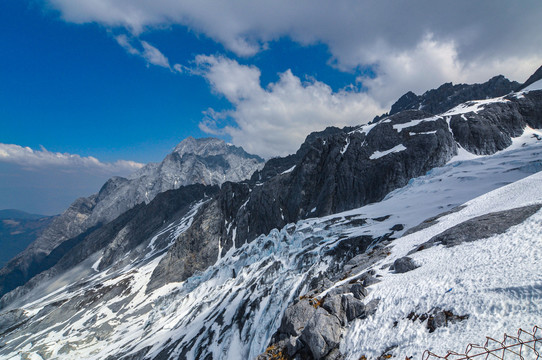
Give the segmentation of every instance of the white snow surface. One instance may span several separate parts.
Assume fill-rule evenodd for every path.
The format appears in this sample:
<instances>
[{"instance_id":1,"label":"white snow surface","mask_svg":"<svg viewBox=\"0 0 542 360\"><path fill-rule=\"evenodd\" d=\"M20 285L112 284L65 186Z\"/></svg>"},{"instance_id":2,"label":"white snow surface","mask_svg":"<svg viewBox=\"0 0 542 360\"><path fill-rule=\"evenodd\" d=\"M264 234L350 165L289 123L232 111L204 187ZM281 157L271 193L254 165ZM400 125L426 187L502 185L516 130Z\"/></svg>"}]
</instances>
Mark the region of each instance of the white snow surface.
<instances>
[{"instance_id":1,"label":"white snow surface","mask_svg":"<svg viewBox=\"0 0 542 360\"><path fill-rule=\"evenodd\" d=\"M375 151L369 158L372 160L380 158L387 155L391 153L400 152L406 150L406 147L402 144L400 144L392 148L381 152L382 151Z\"/></svg>"},{"instance_id":2,"label":"white snow surface","mask_svg":"<svg viewBox=\"0 0 542 360\"><path fill-rule=\"evenodd\" d=\"M281 174L286 174L291 172L295 169L296 165L295 165L290 168L282 172Z\"/></svg>"},{"instance_id":3,"label":"white snow surface","mask_svg":"<svg viewBox=\"0 0 542 360\"><path fill-rule=\"evenodd\" d=\"M442 116L448 116L455 115L464 114L472 112L476 113L484 109L486 105L497 103L505 103L510 101L502 97L494 98L482 100L468 101L457 106L445 112Z\"/></svg>"},{"instance_id":4,"label":"white snow surface","mask_svg":"<svg viewBox=\"0 0 542 360\"><path fill-rule=\"evenodd\" d=\"M369 287L370 292L367 300L381 299L375 315L364 320L358 320L349 328L341 347L348 359L357 359L362 355L375 359L392 345L399 345L395 355L420 359L426 349L444 356L448 350L463 351L468 343L483 344L486 335L501 339L504 332L515 334L519 328L530 329L542 321L542 276L538 268L542 261L542 210L524 222L509 229L506 233L450 248L440 245L410 255L420 267L407 273L395 274L381 267L386 263L391 263L444 230L474 217L492 212L510 209L533 204L542 204L542 172L498 189L466 203L466 208L439 219L438 224L395 241L390 256L373 266L382 281ZM458 315L470 315L467 320L438 329L433 333L428 332L425 322L407 320L408 313L426 314L436 307L450 311Z\"/></svg>"},{"instance_id":5,"label":"white snow surface","mask_svg":"<svg viewBox=\"0 0 542 360\"><path fill-rule=\"evenodd\" d=\"M423 122L435 121L435 120L443 118L440 116L435 116L433 117L415 120L412 120L408 122L399 124L394 124L393 127L396 131L401 132L403 129L413 127Z\"/></svg>"},{"instance_id":6,"label":"white snow surface","mask_svg":"<svg viewBox=\"0 0 542 360\"><path fill-rule=\"evenodd\" d=\"M395 352L419 359L425 348L443 354L448 349L462 350L467 343L479 341L486 335L498 337L503 331L514 332L519 327L529 328L542 322L542 277L538 268L541 261L542 216L540 212L502 235L450 248L438 246L411 255L421 267L405 274L394 274L382 266L407 253L416 245L436 234L467 219L486 213L542 202L542 145L528 128L523 137L516 139L510 150L470 160L453 160L445 166L434 169L389 194L383 201L339 214L298 221L223 254L213 266L181 283L170 283L146 295L145 288L165 249L156 248L156 236L148 240L149 255L121 269L112 268L96 273L98 254L88 266L93 273L77 283L61 287L48 295L41 294L21 307L31 317L51 304L60 301L75 301L104 287L129 283L128 290L119 292L110 299L90 304L78 310L53 312L36 321L40 331L28 332L23 326L1 339L5 344L0 350L0 359L52 358L57 359L102 359L129 354L148 348L147 356L156 356L169 343L179 343L171 349L171 356L196 359L212 353L214 359L251 359L263 352L280 323L282 315L293 299L307 291L308 279L325 270L331 260L326 252L345 238L362 235L381 236L397 224L404 224L405 230L430 217L466 203L466 208L441 218L434 226L392 242L391 255L374 266L383 281L369 287L369 299L380 299L377 314L364 320L356 320L345 334L340 348L350 360L365 355L373 359L391 345L400 345ZM425 312L438 305L459 315L470 314L468 320L428 333L423 324L404 319L410 311ZM180 233L188 228L195 213L195 209L183 219L165 226L161 232L169 237L169 247ZM366 219L363 225L353 220ZM394 234L399 238L404 230ZM48 322L54 316L56 321Z\"/></svg>"}]
</instances>

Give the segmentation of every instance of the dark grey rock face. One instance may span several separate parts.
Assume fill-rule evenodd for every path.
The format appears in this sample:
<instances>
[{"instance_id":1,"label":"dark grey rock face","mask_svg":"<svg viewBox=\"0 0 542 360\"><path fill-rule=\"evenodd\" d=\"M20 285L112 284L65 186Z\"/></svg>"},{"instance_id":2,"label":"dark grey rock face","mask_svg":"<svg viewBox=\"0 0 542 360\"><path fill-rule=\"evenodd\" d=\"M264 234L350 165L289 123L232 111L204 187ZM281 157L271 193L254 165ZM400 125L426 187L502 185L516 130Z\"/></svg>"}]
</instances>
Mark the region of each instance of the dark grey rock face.
<instances>
[{"instance_id":1,"label":"dark grey rock face","mask_svg":"<svg viewBox=\"0 0 542 360\"><path fill-rule=\"evenodd\" d=\"M441 244L448 247L456 246L464 242L470 242L485 238L506 232L511 227L521 223L541 209L542 205L532 205L524 207L503 211L491 213L474 218L459 224L435 236L425 243L419 246L417 251L425 249L434 245Z\"/></svg>"},{"instance_id":2,"label":"dark grey rock face","mask_svg":"<svg viewBox=\"0 0 542 360\"><path fill-rule=\"evenodd\" d=\"M152 278L147 287L147 292L151 291L165 284L175 281L182 281L193 275L195 271L207 269L207 267L217 261L219 253L219 244L224 224L224 219L218 206L218 202L215 199L203 208L190 228L185 232L179 236L175 243L170 249L167 254L160 262L152 274Z\"/></svg>"},{"instance_id":3,"label":"dark grey rock face","mask_svg":"<svg viewBox=\"0 0 542 360\"><path fill-rule=\"evenodd\" d=\"M451 111L449 117L446 112L442 116L448 119L455 139L461 146L471 153L485 155L492 154L511 145L513 137L521 136L526 126L539 129L542 125L542 91L532 91L518 96L514 94L505 97L500 101L481 106L476 111L460 114L455 114ZM473 102L466 102L465 106L477 105Z\"/></svg>"},{"instance_id":4,"label":"dark grey rock face","mask_svg":"<svg viewBox=\"0 0 542 360\"><path fill-rule=\"evenodd\" d=\"M542 106L539 105L542 104L542 91L532 91L523 94L515 100L517 104L519 113L523 116L524 120L530 127L538 129L542 128Z\"/></svg>"},{"instance_id":5,"label":"dark grey rock face","mask_svg":"<svg viewBox=\"0 0 542 360\"><path fill-rule=\"evenodd\" d=\"M456 151L455 144L446 122L442 120L421 123L408 130L425 134L415 136L411 136L409 131L397 131L392 125L431 116L425 112L411 111L390 118L390 122L377 124L368 134L347 129L342 131L335 130L321 137L312 137L309 143L304 144L303 151L298 152L298 162L290 172L277 175L261 185L253 188L246 205L238 214L239 232L240 239L251 239L276 227L280 227L290 222L313 216L322 216L361 206L365 204L381 200L390 191L405 185L410 178L423 174L433 167L444 164ZM400 145L405 146L404 150L373 158L379 152L384 152Z\"/></svg>"},{"instance_id":6,"label":"dark grey rock face","mask_svg":"<svg viewBox=\"0 0 542 360\"><path fill-rule=\"evenodd\" d=\"M471 153L487 155L502 150L511 145L512 141L511 138L516 137L521 135L526 124L523 117L518 110L517 103L508 102L506 103L496 103L489 106L477 113L470 113L463 115L452 115L450 122L450 126L454 134L456 141L464 148Z\"/></svg>"},{"instance_id":7,"label":"dark grey rock face","mask_svg":"<svg viewBox=\"0 0 542 360\"><path fill-rule=\"evenodd\" d=\"M396 273L404 273L415 269L418 267L411 257L403 257L394 261L393 265L389 268Z\"/></svg>"}]
</instances>

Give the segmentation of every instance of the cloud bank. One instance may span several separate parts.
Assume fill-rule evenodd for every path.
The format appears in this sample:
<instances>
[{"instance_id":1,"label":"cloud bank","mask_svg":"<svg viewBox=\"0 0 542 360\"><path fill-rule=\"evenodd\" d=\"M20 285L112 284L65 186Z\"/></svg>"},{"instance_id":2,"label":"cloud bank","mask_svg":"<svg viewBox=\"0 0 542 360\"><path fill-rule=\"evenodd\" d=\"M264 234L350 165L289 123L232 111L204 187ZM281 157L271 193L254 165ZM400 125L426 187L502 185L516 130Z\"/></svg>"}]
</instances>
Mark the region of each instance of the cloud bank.
<instances>
[{"instance_id":1,"label":"cloud bank","mask_svg":"<svg viewBox=\"0 0 542 360\"><path fill-rule=\"evenodd\" d=\"M51 152L43 148L40 150L34 150L29 147L24 147L13 144L6 144L0 143L0 162L14 164L29 170L41 170L45 169L58 170L66 172L97 172L107 175L113 175L126 176L141 168L144 164L131 161L119 160L113 163L105 163L100 161L92 156L84 157L74 154Z\"/></svg>"},{"instance_id":2,"label":"cloud bank","mask_svg":"<svg viewBox=\"0 0 542 360\"><path fill-rule=\"evenodd\" d=\"M78 155L71 154L50 152L45 149L37 150L12 144L0 144L0 209L13 208L48 215L53 215L63 212L76 198L97 193L106 180L113 176L127 176L143 166L137 162L120 160L113 163L104 163L93 157L82 157Z\"/></svg>"}]
</instances>

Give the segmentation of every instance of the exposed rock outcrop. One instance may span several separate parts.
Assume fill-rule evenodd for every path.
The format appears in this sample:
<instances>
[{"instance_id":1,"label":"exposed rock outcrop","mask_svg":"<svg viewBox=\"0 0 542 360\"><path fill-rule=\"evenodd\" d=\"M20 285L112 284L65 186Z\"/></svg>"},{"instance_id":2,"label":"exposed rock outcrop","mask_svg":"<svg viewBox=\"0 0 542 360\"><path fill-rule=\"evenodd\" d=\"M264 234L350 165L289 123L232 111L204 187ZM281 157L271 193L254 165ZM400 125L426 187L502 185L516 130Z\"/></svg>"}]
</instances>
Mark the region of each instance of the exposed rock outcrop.
<instances>
[{"instance_id":1,"label":"exposed rock outcrop","mask_svg":"<svg viewBox=\"0 0 542 360\"><path fill-rule=\"evenodd\" d=\"M416 252L440 244L449 247L456 246L462 243L475 241L506 232L509 228L520 223L541 209L541 205L536 204L520 208L497 212L490 213L485 215L479 216L454 226L439 234L433 237L428 241L418 247Z\"/></svg>"},{"instance_id":2,"label":"exposed rock outcrop","mask_svg":"<svg viewBox=\"0 0 542 360\"><path fill-rule=\"evenodd\" d=\"M418 267L411 257L403 257L394 261L393 265L390 268L390 270L395 272L396 273L404 273L415 269Z\"/></svg>"}]
</instances>

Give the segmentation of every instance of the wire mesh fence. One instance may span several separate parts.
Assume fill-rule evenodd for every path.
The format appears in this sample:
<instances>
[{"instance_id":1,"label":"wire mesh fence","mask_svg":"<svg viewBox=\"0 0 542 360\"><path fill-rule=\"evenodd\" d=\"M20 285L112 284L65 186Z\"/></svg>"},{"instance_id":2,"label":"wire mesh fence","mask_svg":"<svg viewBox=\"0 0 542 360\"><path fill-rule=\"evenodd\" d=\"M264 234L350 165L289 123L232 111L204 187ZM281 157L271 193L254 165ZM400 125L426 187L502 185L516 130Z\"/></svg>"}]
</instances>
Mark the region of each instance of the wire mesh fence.
<instances>
[{"instance_id":1,"label":"wire mesh fence","mask_svg":"<svg viewBox=\"0 0 542 360\"><path fill-rule=\"evenodd\" d=\"M433 353L428 350L425 351L421 360L435 360L439 359L452 360L466 360L470 359L479 360L483 359L518 360L538 360L542 351L542 329L536 325L531 332L520 329L518 331L517 336L513 336L505 334L502 341L487 337L484 345L469 344L463 353L448 351L447 355L441 356Z\"/></svg>"}]
</instances>

